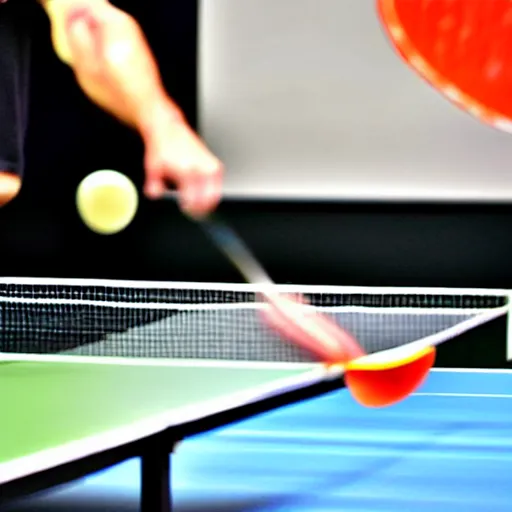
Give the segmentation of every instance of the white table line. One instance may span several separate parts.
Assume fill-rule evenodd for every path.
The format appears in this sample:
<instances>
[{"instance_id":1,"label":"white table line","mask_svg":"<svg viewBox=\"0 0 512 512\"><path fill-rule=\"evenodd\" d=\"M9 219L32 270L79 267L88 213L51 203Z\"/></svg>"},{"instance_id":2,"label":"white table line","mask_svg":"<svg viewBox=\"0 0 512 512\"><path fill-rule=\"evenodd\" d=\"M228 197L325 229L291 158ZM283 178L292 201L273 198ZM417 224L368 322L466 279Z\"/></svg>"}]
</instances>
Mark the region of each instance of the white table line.
<instances>
[{"instance_id":1,"label":"white table line","mask_svg":"<svg viewBox=\"0 0 512 512\"><path fill-rule=\"evenodd\" d=\"M419 392L412 395L413 396L429 396L436 397L475 398L491 398L508 399L512 399L512 394L504 394L482 393L467 393L445 392Z\"/></svg>"}]
</instances>

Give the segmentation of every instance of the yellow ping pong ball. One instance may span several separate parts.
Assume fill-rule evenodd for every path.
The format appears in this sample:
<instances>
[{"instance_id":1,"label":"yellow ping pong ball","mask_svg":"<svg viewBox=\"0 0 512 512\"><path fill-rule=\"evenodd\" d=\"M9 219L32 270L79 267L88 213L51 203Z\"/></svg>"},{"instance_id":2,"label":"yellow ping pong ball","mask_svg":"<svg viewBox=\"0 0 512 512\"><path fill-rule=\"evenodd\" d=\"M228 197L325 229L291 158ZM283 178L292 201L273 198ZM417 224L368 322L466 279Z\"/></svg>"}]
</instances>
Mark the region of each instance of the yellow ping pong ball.
<instances>
[{"instance_id":1,"label":"yellow ping pong ball","mask_svg":"<svg viewBox=\"0 0 512 512\"><path fill-rule=\"evenodd\" d=\"M88 228L97 233L106 235L118 233L126 228L132 221L137 211L139 201L138 192L132 181L122 173L112 170L101 170L92 173L84 178L79 185L76 194L76 206L81 219Z\"/></svg>"}]
</instances>

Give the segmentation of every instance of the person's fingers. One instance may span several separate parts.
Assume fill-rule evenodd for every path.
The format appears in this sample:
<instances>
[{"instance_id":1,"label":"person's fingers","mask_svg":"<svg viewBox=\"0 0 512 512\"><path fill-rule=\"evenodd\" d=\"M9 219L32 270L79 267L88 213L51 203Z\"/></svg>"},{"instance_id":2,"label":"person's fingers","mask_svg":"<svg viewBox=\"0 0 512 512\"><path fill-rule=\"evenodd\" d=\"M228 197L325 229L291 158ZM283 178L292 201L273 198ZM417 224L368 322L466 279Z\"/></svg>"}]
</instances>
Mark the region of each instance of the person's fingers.
<instances>
[{"instance_id":1,"label":"person's fingers","mask_svg":"<svg viewBox=\"0 0 512 512\"><path fill-rule=\"evenodd\" d=\"M205 191L202 205L203 211L207 213L215 211L219 205L222 199L223 181L223 176L221 172L217 172L208 182L208 184L205 188Z\"/></svg>"},{"instance_id":2,"label":"person's fingers","mask_svg":"<svg viewBox=\"0 0 512 512\"><path fill-rule=\"evenodd\" d=\"M144 194L150 199L160 199L165 192L166 186L164 178L163 167L159 162L151 160L152 155L148 155L145 164L145 171Z\"/></svg>"},{"instance_id":3,"label":"person's fingers","mask_svg":"<svg viewBox=\"0 0 512 512\"><path fill-rule=\"evenodd\" d=\"M144 194L150 199L156 200L162 197L166 191L166 184L163 179L159 176L148 176L145 181L144 186Z\"/></svg>"},{"instance_id":4,"label":"person's fingers","mask_svg":"<svg viewBox=\"0 0 512 512\"><path fill-rule=\"evenodd\" d=\"M195 172L187 171L181 175L177 184L178 190L178 202L182 211L187 214L193 216L197 215L196 211L199 194L198 193L200 185L199 175Z\"/></svg>"},{"instance_id":5,"label":"person's fingers","mask_svg":"<svg viewBox=\"0 0 512 512\"><path fill-rule=\"evenodd\" d=\"M204 145L197 136L188 127L184 126L177 128L173 124L173 129L178 131L173 132L164 139L156 139L155 143L147 144L145 161L146 175L144 192L147 197L154 199L161 197L165 193L167 186L172 184L177 190L178 203L183 212L193 217L203 217L215 210L221 200L223 179L223 165Z\"/></svg>"},{"instance_id":6,"label":"person's fingers","mask_svg":"<svg viewBox=\"0 0 512 512\"><path fill-rule=\"evenodd\" d=\"M221 200L222 192L222 172L219 170L211 171L213 170L202 171L183 169L170 171L166 168L162 166L152 166L147 168L145 184L144 185L144 194L150 199L159 199L164 195L171 181L176 188L178 203L183 212L193 217L202 217L207 215L216 209Z\"/></svg>"},{"instance_id":7,"label":"person's fingers","mask_svg":"<svg viewBox=\"0 0 512 512\"><path fill-rule=\"evenodd\" d=\"M223 178L221 165L215 164L216 166L204 167L200 170L196 170L184 178L183 182L184 184L181 191L182 197L182 206L185 212L195 217L202 217L207 215L216 209L221 200L222 192L222 182Z\"/></svg>"},{"instance_id":8,"label":"person's fingers","mask_svg":"<svg viewBox=\"0 0 512 512\"><path fill-rule=\"evenodd\" d=\"M176 176L169 176L169 172L167 172L168 165L162 156L161 152L152 148L147 148L144 165L145 167L144 193L147 198L155 200L161 198L167 190L170 181L178 187Z\"/></svg>"}]
</instances>

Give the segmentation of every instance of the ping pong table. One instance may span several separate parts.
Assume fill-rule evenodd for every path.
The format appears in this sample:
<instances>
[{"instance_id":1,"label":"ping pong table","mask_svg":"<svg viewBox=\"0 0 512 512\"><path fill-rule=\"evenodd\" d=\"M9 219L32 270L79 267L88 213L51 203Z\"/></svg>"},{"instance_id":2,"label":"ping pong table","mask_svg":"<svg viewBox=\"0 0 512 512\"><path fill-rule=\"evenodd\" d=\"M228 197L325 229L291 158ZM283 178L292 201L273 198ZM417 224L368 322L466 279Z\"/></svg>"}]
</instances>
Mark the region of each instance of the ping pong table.
<instances>
[{"instance_id":1,"label":"ping pong table","mask_svg":"<svg viewBox=\"0 0 512 512\"><path fill-rule=\"evenodd\" d=\"M342 385L342 377L320 365L310 364L251 363L220 361L186 361L134 360L72 356L39 357L1 362L0 381L0 410L2 414L0 442L0 502L67 482L134 456L142 457L142 473L141 511L162 512L171 510L170 467L169 455L176 443L190 435L238 420L289 403L319 394Z\"/></svg>"},{"instance_id":2,"label":"ping pong table","mask_svg":"<svg viewBox=\"0 0 512 512\"><path fill-rule=\"evenodd\" d=\"M427 380L413 396L393 407L377 410L359 407L344 389L296 404L187 440L179 449L180 456L175 471L175 504L181 510L255 510L268 512L349 511L395 512L404 510L450 512L501 512L510 511L512 454L512 415L511 398L512 370L458 368L438 369L432 371ZM115 484L127 478L136 489L137 461L132 461L68 492L66 503L72 503L71 496L78 495L83 499L100 492L116 504L120 494ZM53 495L47 502L57 506L65 500ZM222 453L222 463L217 460Z\"/></svg>"},{"instance_id":3,"label":"ping pong table","mask_svg":"<svg viewBox=\"0 0 512 512\"><path fill-rule=\"evenodd\" d=\"M511 370L435 369L421 388L410 398L393 407L380 410L360 408L345 391L337 391L259 415L185 440L176 453L173 480L173 500L177 510L263 510L267 511L348 510L434 510L455 512L482 511L508 511L510 507L510 484L512 415L510 387L512 376ZM135 510L140 460L133 459L56 492L28 498L6 510L84 510L100 502L104 509Z\"/></svg>"},{"instance_id":4,"label":"ping pong table","mask_svg":"<svg viewBox=\"0 0 512 512\"><path fill-rule=\"evenodd\" d=\"M311 360L310 356L261 326L257 291L248 286L195 283L151 283L75 280L19 279L0 279L0 504L85 476L133 457L141 457L141 511L146 512L169 512L172 504L170 484L170 455L183 439L343 387L343 374ZM509 297L504 290L418 290L306 287L281 287L284 292L305 294L312 303L352 332L367 352L375 352L410 343L425 337L450 338L501 317L508 311Z\"/></svg>"}]
</instances>

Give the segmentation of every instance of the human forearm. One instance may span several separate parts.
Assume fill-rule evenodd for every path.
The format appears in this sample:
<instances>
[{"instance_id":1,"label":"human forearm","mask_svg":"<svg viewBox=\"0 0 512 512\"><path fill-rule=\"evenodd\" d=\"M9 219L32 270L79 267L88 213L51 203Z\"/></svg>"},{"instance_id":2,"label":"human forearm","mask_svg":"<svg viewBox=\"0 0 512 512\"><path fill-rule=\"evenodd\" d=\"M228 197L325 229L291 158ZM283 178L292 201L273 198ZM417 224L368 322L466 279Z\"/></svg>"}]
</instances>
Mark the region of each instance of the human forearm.
<instances>
[{"instance_id":1,"label":"human forearm","mask_svg":"<svg viewBox=\"0 0 512 512\"><path fill-rule=\"evenodd\" d=\"M125 123L138 130L143 137L160 113L163 104L167 115L170 109L178 122L184 121L181 111L166 94L157 65L142 30L132 17L103 0L89 0L85 3L74 0L46 0L45 6L52 24L52 39L56 52L60 59L72 68L81 87L92 101Z\"/></svg>"},{"instance_id":2,"label":"human forearm","mask_svg":"<svg viewBox=\"0 0 512 512\"><path fill-rule=\"evenodd\" d=\"M139 132L144 142L146 179L144 188L147 196L154 198L162 197L170 181L177 186L182 209L195 216L205 215L216 207L221 197L223 173L223 166L187 123L181 111L165 91L157 64L140 27L132 17L111 5L107 0L40 0L51 20L53 46L59 58L73 69L78 82L82 89L93 102Z\"/></svg>"}]
</instances>

